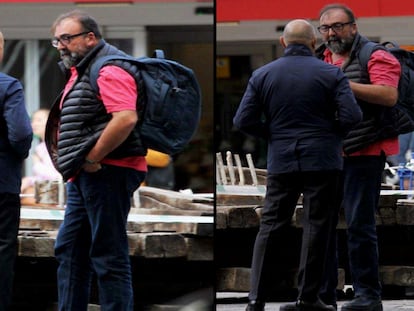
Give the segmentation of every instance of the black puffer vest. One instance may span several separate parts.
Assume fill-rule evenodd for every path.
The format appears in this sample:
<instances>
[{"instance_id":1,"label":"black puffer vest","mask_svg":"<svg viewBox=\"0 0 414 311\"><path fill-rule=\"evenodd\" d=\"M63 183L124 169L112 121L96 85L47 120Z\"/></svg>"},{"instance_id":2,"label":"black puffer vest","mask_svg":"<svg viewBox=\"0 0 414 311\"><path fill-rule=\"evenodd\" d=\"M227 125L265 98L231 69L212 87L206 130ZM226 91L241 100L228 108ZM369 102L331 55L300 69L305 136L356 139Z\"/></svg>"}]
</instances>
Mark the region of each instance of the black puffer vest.
<instances>
[{"instance_id":1,"label":"black puffer vest","mask_svg":"<svg viewBox=\"0 0 414 311\"><path fill-rule=\"evenodd\" d=\"M345 153L349 154L359 150L381 139L379 135L381 127L380 121L385 112L385 107L368 103L357 98L357 101L363 113L363 120L352 129L345 138L343 148ZM370 84L368 72L362 68L359 59L358 54L364 44L370 40L358 34L357 33L348 59L342 66L342 70L349 80L359 83ZM318 58L322 59L324 58L323 53L325 49L324 44L315 51Z\"/></svg>"},{"instance_id":2,"label":"black puffer vest","mask_svg":"<svg viewBox=\"0 0 414 311\"><path fill-rule=\"evenodd\" d=\"M78 77L71 89L67 93L63 101L62 109L60 109L61 95L55 101L52 107L47 124L45 141L54 164L65 180L75 176L80 169L87 154L95 144L104 129L111 118L111 114L107 114L102 101L98 99L97 95L92 89L89 78L89 69L94 60L105 55L124 55L123 52L101 40L99 44L85 56L85 58L75 67L78 73ZM142 156L146 155L146 149L143 145L140 138L138 127L136 127L122 144L105 157L114 159L131 156ZM117 62L116 65L125 69L138 80L139 74L137 68L131 68L130 64L123 62Z\"/></svg>"}]
</instances>

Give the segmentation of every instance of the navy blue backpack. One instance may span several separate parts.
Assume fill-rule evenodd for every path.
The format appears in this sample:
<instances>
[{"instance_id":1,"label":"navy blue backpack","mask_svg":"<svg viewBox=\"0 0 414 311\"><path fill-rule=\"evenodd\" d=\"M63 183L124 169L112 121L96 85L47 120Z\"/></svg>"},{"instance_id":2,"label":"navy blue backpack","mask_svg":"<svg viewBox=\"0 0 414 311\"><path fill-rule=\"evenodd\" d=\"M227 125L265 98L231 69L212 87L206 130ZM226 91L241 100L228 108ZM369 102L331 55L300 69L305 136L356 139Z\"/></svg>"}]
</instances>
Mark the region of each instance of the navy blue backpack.
<instances>
[{"instance_id":1,"label":"navy blue backpack","mask_svg":"<svg viewBox=\"0 0 414 311\"><path fill-rule=\"evenodd\" d=\"M109 55L99 58L92 64L90 71L90 81L94 90L99 94L97 80L100 68L117 60L125 60L138 67L142 80L137 82L139 102L143 104L143 112L140 117L139 125L141 137L146 147L155 150L172 155L181 151L189 142L197 129L201 115L201 92L193 70L175 61L166 59L162 50L156 50L153 57L142 57L136 58L131 56Z\"/></svg>"},{"instance_id":2,"label":"navy blue backpack","mask_svg":"<svg viewBox=\"0 0 414 311\"><path fill-rule=\"evenodd\" d=\"M380 49L387 50L397 58L401 65L401 74L398 89L399 94L397 104L390 108L386 108L382 122L382 138L387 138L414 131L414 53L403 49L393 42L387 42L379 43L369 42L363 46L359 54L359 58L362 65L366 70L369 58L373 51Z\"/></svg>"}]
</instances>

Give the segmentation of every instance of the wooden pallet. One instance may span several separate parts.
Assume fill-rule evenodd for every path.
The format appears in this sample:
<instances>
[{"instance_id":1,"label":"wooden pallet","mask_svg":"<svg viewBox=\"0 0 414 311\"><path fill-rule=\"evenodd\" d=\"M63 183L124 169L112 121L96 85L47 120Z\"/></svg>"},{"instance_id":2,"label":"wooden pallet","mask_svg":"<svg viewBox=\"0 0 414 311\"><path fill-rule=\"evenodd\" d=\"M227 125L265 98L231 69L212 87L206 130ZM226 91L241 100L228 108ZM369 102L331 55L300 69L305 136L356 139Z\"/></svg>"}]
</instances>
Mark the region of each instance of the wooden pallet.
<instances>
[{"instance_id":1,"label":"wooden pallet","mask_svg":"<svg viewBox=\"0 0 414 311\"><path fill-rule=\"evenodd\" d=\"M265 185L250 185L246 186L228 185L217 185L216 222L216 244L216 264L219 268L217 279L217 287L219 291L248 291L251 259L255 236L259 228L262 207L264 203L265 191ZM379 239L380 261L380 277L384 287L410 287L414 286L414 228L414 200L409 198L413 195L414 191L402 191L393 187L384 186L380 197L379 208L376 218ZM300 243L303 213L302 202L300 197L293 217L291 226L292 234L286 237L291 254L287 259L285 268L291 271L289 280L285 284L295 287L295 268L298 262L300 250ZM346 234L346 226L343 211L339 218L338 228L340 256L340 286L350 283L350 277L347 265Z\"/></svg>"},{"instance_id":2,"label":"wooden pallet","mask_svg":"<svg viewBox=\"0 0 414 311\"><path fill-rule=\"evenodd\" d=\"M188 194L142 186L134 195L134 204L128 217L127 230L133 277L133 283L137 308L149 310L149 305L160 307L176 298L201 288L209 288L212 296L214 281L213 243L214 229L214 213L213 194ZM65 209L51 204L37 204L22 207L18 240L19 244L16 267L15 296L14 304L19 311L19 305L24 305L23 310L27 310L29 305L35 310L45 310L43 306L49 305L52 311L56 300L56 271L57 265L54 255L54 246L59 226L63 220ZM92 290L91 303L97 303L98 295ZM43 279L42 275L51 276Z\"/></svg>"}]
</instances>

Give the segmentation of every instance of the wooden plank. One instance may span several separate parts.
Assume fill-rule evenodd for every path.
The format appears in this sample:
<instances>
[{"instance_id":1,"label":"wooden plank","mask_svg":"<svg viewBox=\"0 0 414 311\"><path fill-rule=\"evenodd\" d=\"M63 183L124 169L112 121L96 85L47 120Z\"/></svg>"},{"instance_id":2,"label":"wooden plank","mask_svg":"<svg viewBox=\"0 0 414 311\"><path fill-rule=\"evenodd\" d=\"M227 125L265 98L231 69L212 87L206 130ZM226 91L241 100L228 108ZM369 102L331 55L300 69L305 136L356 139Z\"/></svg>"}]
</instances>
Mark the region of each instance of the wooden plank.
<instances>
[{"instance_id":1,"label":"wooden plank","mask_svg":"<svg viewBox=\"0 0 414 311\"><path fill-rule=\"evenodd\" d=\"M156 231L177 232L193 234L207 236L211 236L213 233L214 227L213 223L215 219L211 216L199 216L177 215L138 215L129 217L126 230L138 232L152 232ZM58 230L63 218L59 220L41 219L44 217L49 217L46 215L38 215L39 219L29 219L21 218L19 227L22 229L32 229L51 231Z\"/></svg>"},{"instance_id":2,"label":"wooden plank","mask_svg":"<svg viewBox=\"0 0 414 311\"><path fill-rule=\"evenodd\" d=\"M380 266L380 277L384 285L408 286L410 287L414 286L414 267L410 266Z\"/></svg>"},{"instance_id":3,"label":"wooden plank","mask_svg":"<svg viewBox=\"0 0 414 311\"><path fill-rule=\"evenodd\" d=\"M216 193L219 194L248 195L260 196L264 196L266 192L266 185L260 185L256 186L250 185L242 185L244 186L236 185L216 185ZM388 196L405 197L414 195L414 190L389 189L381 189L380 196Z\"/></svg>"},{"instance_id":4,"label":"wooden plank","mask_svg":"<svg viewBox=\"0 0 414 311\"><path fill-rule=\"evenodd\" d=\"M228 227L227 224L227 212L223 210L224 211L220 211L219 208L219 207L216 208L215 219L215 228L218 229L225 229Z\"/></svg>"},{"instance_id":5,"label":"wooden plank","mask_svg":"<svg viewBox=\"0 0 414 311\"><path fill-rule=\"evenodd\" d=\"M185 234L191 234L196 236L205 237L213 237L215 228L214 229L214 224L213 224L200 223L192 225L194 226L194 229L191 233L190 231L186 232L182 231L177 231L180 232L181 232Z\"/></svg>"},{"instance_id":6,"label":"wooden plank","mask_svg":"<svg viewBox=\"0 0 414 311\"><path fill-rule=\"evenodd\" d=\"M185 234L209 237L213 236L214 226L213 224L199 223L185 223L179 222L171 223L159 222L161 223L154 222L150 223L134 222L128 222L127 226L127 230L131 232L149 233L150 232L173 232Z\"/></svg>"},{"instance_id":7,"label":"wooden plank","mask_svg":"<svg viewBox=\"0 0 414 311\"><path fill-rule=\"evenodd\" d=\"M218 292L248 292L250 288L250 279L251 269L244 267L231 267L229 268L224 268L218 269L217 280L216 288ZM289 280L285 280L284 285L293 288L297 288L297 270L294 269L289 272L288 276ZM342 269L338 269L338 285L336 289L341 290L345 287L345 271ZM277 287L277 283L273 285Z\"/></svg>"},{"instance_id":8,"label":"wooden plank","mask_svg":"<svg viewBox=\"0 0 414 311\"><path fill-rule=\"evenodd\" d=\"M132 233L128 232L129 250L130 255L133 256L148 258L178 258L187 257L187 260L212 260L213 256L213 238L198 238L184 237L183 235L175 233ZM18 255L28 257L54 257L54 247L57 231L36 231L34 232L21 232L18 238L19 247L18 248Z\"/></svg>"},{"instance_id":9,"label":"wooden plank","mask_svg":"<svg viewBox=\"0 0 414 311\"><path fill-rule=\"evenodd\" d=\"M260 206L248 205L244 206L216 206L216 229L243 228L250 228L259 226L262 208ZM399 206L397 209L384 207L379 209L378 213L376 215L376 221L377 225L390 226L398 224L403 225L407 225L414 224L414 204L413 207ZM299 228L302 227L303 215L303 206L297 205L292 221L292 225ZM346 225L344 211L341 209L339 213L338 229L346 229Z\"/></svg>"},{"instance_id":10,"label":"wooden plank","mask_svg":"<svg viewBox=\"0 0 414 311\"><path fill-rule=\"evenodd\" d=\"M218 270L216 289L219 292L248 292L250 288L250 268L240 267L234 267L232 268L222 268Z\"/></svg>"},{"instance_id":11,"label":"wooden plank","mask_svg":"<svg viewBox=\"0 0 414 311\"><path fill-rule=\"evenodd\" d=\"M202 216L172 215L168 215L136 214L130 213L128 216L128 221L135 222L179 222L189 223L191 222L208 223L212 224L214 220L212 216ZM37 220L53 220L62 221L64 217L64 210L56 210L38 209L22 208L20 219Z\"/></svg>"},{"instance_id":12,"label":"wooden plank","mask_svg":"<svg viewBox=\"0 0 414 311\"><path fill-rule=\"evenodd\" d=\"M395 204L393 207L380 207L377 212L375 216L376 216L376 225L379 226L389 226L396 225L397 223L395 208Z\"/></svg>"},{"instance_id":13,"label":"wooden plank","mask_svg":"<svg viewBox=\"0 0 414 311\"><path fill-rule=\"evenodd\" d=\"M56 232L46 232L41 232L27 233L21 233L18 237L18 256L35 257L54 257L54 243L55 245Z\"/></svg>"},{"instance_id":14,"label":"wooden plank","mask_svg":"<svg viewBox=\"0 0 414 311\"><path fill-rule=\"evenodd\" d=\"M222 185L216 185L216 202L217 206L223 205L227 206L232 205L263 205L266 189L266 187L262 185L254 186L244 186Z\"/></svg>"},{"instance_id":15,"label":"wooden plank","mask_svg":"<svg viewBox=\"0 0 414 311\"><path fill-rule=\"evenodd\" d=\"M397 224L398 222L396 218L396 214L395 209L389 208L383 207L385 208L380 208L376 215L376 222L377 226L383 225L390 226ZM297 206L293 220L293 225L296 227L302 227L303 215L303 206ZM346 229L346 223L343 208L339 212L339 217L338 222L337 229Z\"/></svg>"},{"instance_id":16,"label":"wooden plank","mask_svg":"<svg viewBox=\"0 0 414 311\"><path fill-rule=\"evenodd\" d=\"M217 213L220 213L224 214L226 218L225 223L226 228L246 228L257 227L259 224L259 217L255 210L256 206L252 206L248 205L249 206L217 206L216 209ZM221 227L225 224L223 222L219 224Z\"/></svg>"},{"instance_id":17,"label":"wooden plank","mask_svg":"<svg viewBox=\"0 0 414 311\"><path fill-rule=\"evenodd\" d=\"M21 218L20 221L19 228L24 229L30 229L45 230L49 231L58 230L59 227L62 221L63 220L58 220L38 219L27 219Z\"/></svg>"},{"instance_id":18,"label":"wooden plank","mask_svg":"<svg viewBox=\"0 0 414 311\"><path fill-rule=\"evenodd\" d=\"M397 193L388 195L388 194L383 193L386 191L384 190L382 190L382 194L380 196L379 202L378 204L379 208L395 208L398 201L398 200L402 199L406 199L407 196L405 195L401 195Z\"/></svg>"},{"instance_id":19,"label":"wooden plank","mask_svg":"<svg viewBox=\"0 0 414 311\"><path fill-rule=\"evenodd\" d=\"M266 186L262 185L252 186L254 185L246 185L242 186L234 185L217 185L216 188L216 194L219 195L228 195L249 196L255 196L264 197L266 193Z\"/></svg>"},{"instance_id":20,"label":"wooden plank","mask_svg":"<svg viewBox=\"0 0 414 311\"><path fill-rule=\"evenodd\" d=\"M150 209L150 207L145 208L135 207L130 209L130 214L145 215L170 215L199 216L214 216L214 210L211 206L207 209L203 209L185 210L178 209L174 207L167 205L161 202L160 205L154 205ZM165 206L160 206L163 204ZM154 199L149 199L152 200Z\"/></svg>"},{"instance_id":21,"label":"wooden plank","mask_svg":"<svg viewBox=\"0 0 414 311\"><path fill-rule=\"evenodd\" d=\"M223 194L217 194L216 197L217 202L217 206L221 206L222 205L226 206L233 205L263 205L264 203L264 197L262 196L253 195L249 196L245 195Z\"/></svg>"},{"instance_id":22,"label":"wooden plank","mask_svg":"<svg viewBox=\"0 0 414 311\"><path fill-rule=\"evenodd\" d=\"M200 238L192 237L194 238L185 237L185 241L187 245L187 260L194 261L214 261L214 246L213 239L209 238Z\"/></svg>"},{"instance_id":23,"label":"wooden plank","mask_svg":"<svg viewBox=\"0 0 414 311\"><path fill-rule=\"evenodd\" d=\"M243 186L221 185L217 185L216 189L217 205L251 205L255 204L259 205L263 205L264 203L266 188L265 186ZM398 200L402 199L406 199L408 195L414 194L414 190L381 190L381 193L379 203L379 207L395 207ZM298 204L302 204L302 196L299 197Z\"/></svg>"},{"instance_id":24,"label":"wooden plank","mask_svg":"<svg viewBox=\"0 0 414 311\"><path fill-rule=\"evenodd\" d=\"M380 194L382 195L380 196L390 196L388 195L396 196L400 196L405 197L414 195L414 190L393 189L382 189Z\"/></svg>"},{"instance_id":25,"label":"wooden plank","mask_svg":"<svg viewBox=\"0 0 414 311\"><path fill-rule=\"evenodd\" d=\"M184 238L182 235L174 233L132 233L128 234L129 246L129 252L131 256L135 256L149 258L170 258L187 257L187 246Z\"/></svg>"},{"instance_id":26,"label":"wooden plank","mask_svg":"<svg viewBox=\"0 0 414 311\"><path fill-rule=\"evenodd\" d=\"M133 208L141 210L148 209L149 211L158 210L163 210L171 212L177 212L175 213L186 212L200 213L207 212L213 214L214 210L213 205L210 205L201 203L187 202L182 202L180 206L172 205L167 202L160 201L155 198L147 196L142 195L140 198L140 203L138 208ZM178 204L178 202L173 202L171 203Z\"/></svg>"},{"instance_id":27,"label":"wooden plank","mask_svg":"<svg viewBox=\"0 0 414 311\"><path fill-rule=\"evenodd\" d=\"M152 198L160 202L163 202L169 205L182 209L192 209L191 205L194 203L213 204L214 202L213 198L209 197L203 197L195 195L181 193L176 191L172 191L158 188L143 186L145 187L141 187L137 190L139 194L140 198L145 197Z\"/></svg>"},{"instance_id":28,"label":"wooden plank","mask_svg":"<svg viewBox=\"0 0 414 311\"><path fill-rule=\"evenodd\" d=\"M397 204L396 213L396 217L397 221L396 222L401 225L414 225L414 200L410 200L406 199L404 200L398 200Z\"/></svg>"}]
</instances>

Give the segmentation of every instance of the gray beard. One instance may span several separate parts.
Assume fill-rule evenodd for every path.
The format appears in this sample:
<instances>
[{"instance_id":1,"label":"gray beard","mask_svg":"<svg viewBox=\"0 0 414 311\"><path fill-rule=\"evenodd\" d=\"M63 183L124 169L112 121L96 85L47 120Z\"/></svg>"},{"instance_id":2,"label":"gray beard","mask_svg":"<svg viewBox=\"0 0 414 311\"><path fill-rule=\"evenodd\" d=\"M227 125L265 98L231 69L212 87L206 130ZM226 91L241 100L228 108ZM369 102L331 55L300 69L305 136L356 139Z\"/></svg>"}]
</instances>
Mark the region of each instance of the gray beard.
<instances>
[{"instance_id":1,"label":"gray beard","mask_svg":"<svg viewBox=\"0 0 414 311\"><path fill-rule=\"evenodd\" d=\"M79 63L80 59L78 54L74 52L73 51L70 55L68 54L62 53L61 56L62 61L65 67L65 68L69 69Z\"/></svg>"},{"instance_id":2,"label":"gray beard","mask_svg":"<svg viewBox=\"0 0 414 311\"><path fill-rule=\"evenodd\" d=\"M350 40L342 39L338 41L339 40L334 40L325 42L326 47L333 53L338 54L342 54L351 50L354 38L353 38Z\"/></svg>"}]
</instances>

